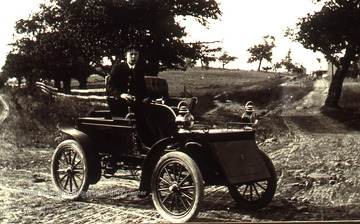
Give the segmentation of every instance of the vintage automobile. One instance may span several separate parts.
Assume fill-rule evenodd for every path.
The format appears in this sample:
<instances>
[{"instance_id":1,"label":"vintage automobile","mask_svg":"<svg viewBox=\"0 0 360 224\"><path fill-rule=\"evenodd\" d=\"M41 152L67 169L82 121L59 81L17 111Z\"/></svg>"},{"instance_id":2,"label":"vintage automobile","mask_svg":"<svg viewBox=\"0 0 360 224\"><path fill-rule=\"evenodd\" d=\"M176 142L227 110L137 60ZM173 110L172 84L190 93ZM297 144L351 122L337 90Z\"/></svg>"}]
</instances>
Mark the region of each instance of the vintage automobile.
<instances>
[{"instance_id":1,"label":"vintage automobile","mask_svg":"<svg viewBox=\"0 0 360 224\"><path fill-rule=\"evenodd\" d=\"M253 126L258 122L251 101L246 106L241 121L230 123L226 128L212 128L194 121L194 117L191 113L197 100L196 98L181 98L169 97L166 79L155 77L146 77L147 86L153 100L148 105L148 113L155 125L148 130L142 131L137 129L137 123L135 117L130 108L128 113L123 116L114 116L111 106L112 99L108 98L110 110L94 111L87 117L79 117L75 127L59 123L58 129L68 137L58 145L53 154L51 168L53 181L57 189L63 198L70 200L77 200L87 192L89 185L95 184L103 177L114 177L122 170L131 170L134 177L139 177L138 197L144 197L151 196L155 207L166 220L172 222L184 222L194 220L201 209L206 186L219 185L227 187L231 196L241 208L250 209L258 209L267 205L272 199L276 191L277 179L274 167L268 156L258 148L255 139L256 131ZM149 135L156 136L151 133L154 129L160 133L153 141L143 142L142 137Z\"/></svg>"}]
</instances>

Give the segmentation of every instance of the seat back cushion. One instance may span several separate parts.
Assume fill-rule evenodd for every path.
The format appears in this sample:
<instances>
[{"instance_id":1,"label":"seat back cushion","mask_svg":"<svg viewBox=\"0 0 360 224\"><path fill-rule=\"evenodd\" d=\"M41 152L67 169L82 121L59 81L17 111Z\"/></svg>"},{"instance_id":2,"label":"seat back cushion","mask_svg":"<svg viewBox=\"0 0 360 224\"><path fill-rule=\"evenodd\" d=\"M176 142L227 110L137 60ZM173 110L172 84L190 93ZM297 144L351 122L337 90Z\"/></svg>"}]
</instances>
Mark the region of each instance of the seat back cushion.
<instances>
[{"instance_id":1,"label":"seat back cushion","mask_svg":"<svg viewBox=\"0 0 360 224\"><path fill-rule=\"evenodd\" d=\"M168 85L166 79L161 78L157 77L150 76L146 76L145 78L146 86L148 93L149 97L154 98L154 99L163 97L166 98L169 96L168 91Z\"/></svg>"}]
</instances>

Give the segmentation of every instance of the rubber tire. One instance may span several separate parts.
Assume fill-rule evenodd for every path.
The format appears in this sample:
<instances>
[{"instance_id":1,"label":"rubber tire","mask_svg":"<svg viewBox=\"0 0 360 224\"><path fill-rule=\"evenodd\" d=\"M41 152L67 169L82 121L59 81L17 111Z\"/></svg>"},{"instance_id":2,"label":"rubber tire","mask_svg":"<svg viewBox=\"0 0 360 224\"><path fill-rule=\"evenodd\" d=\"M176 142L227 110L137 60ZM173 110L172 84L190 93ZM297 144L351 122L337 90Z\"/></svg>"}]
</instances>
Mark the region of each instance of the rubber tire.
<instances>
[{"instance_id":1,"label":"rubber tire","mask_svg":"<svg viewBox=\"0 0 360 224\"><path fill-rule=\"evenodd\" d=\"M243 209L250 210L255 210L260 209L267 206L271 201L275 194L277 185L277 179L275 169L273 164L269 157L264 153L261 150L261 153L264 159L266 165L270 174L270 178L266 179L267 184L261 197L256 200L251 201L246 199L242 196L243 191L239 193L239 187L246 186L248 187L257 183L263 182L265 181L252 182L244 183L244 184L228 186L229 192L231 196L235 201L236 202L238 207ZM258 193L257 192L253 190L252 192ZM249 189L249 188L245 188L244 190L248 189ZM251 189L255 189L254 188L250 188L251 191ZM259 189L261 190L260 186Z\"/></svg>"},{"instance_id":2,"label":"rubber tire","mask_svg":"<svg viewBox=\"0 0 360 224\"><path fill-rule=\"evenodd\" d=\"M56 148L53 154L51 164L51 171L53 182L55 186L62 198L69 200L76 200L81 198L87 192L89 185L89 172L88 159L87 159L83 149L77 141L73 140L63 140ZM66 173L65 169L69 168L70 173L71 167L75 168L80 164L82 165L80 174L81 178L78 183L76 180L75 174ZM69 152L69 150L73 153L69 155L71 157L71 161L69 163L68 159L62 160L63 157L66 152ZM72 187L73 183L77 183L74 189ZM64 168L60 173L59 168ZM72 156L76 154L75 158ZM80 160L74 160L78 158ZM75 167L71 166L76 165Z\"/></svg>"},{"instance_id":3,"label":"rubber tire","mask_svg":"<svg viewBox=\"0 0 360 224\"><path fill-rule=\"evenodd\" d=\"M152 198L155 206L158 211L162 217L171 222L176 223L182 223L190 221L194 219L201 210L204 196L204 185L202 175L199 168L195 162L191 157L186 154L182 152L169 152L160 158L156 166L152 176ZM184 208L184 212L179 213L171 211L167 208L171 207L164 204L168 201L163 199L164 195L161 194L160 190L160 177L164 177L164 173L169 174L164 172L164 167L168 167L173 164L180 165L183 169L185 168L184 172L180 172L180 176L175 176L178 180L172 182L182 183L182 180L188 179L187 177L183 179L180 178L181 174L185 173L185 170L192 177L187 186L193 186L193 196L192 200L185 200L188 198L179 197L180 193L176 193L172 192L167 195L172 195L172 200L170 204L174 204L174 198L176 198L177 203L179 206ZM187 209L184 205L187 202L189 206L190 205ZM174 173L177 171L172 170L168 171ZM170 188L173 188L168 184L170 193ZM181 192L187 192L185 189ZM167 184L163 180L163 184ZM182 202L182 205L179 203Z\"/></svg>"}]
</instances>

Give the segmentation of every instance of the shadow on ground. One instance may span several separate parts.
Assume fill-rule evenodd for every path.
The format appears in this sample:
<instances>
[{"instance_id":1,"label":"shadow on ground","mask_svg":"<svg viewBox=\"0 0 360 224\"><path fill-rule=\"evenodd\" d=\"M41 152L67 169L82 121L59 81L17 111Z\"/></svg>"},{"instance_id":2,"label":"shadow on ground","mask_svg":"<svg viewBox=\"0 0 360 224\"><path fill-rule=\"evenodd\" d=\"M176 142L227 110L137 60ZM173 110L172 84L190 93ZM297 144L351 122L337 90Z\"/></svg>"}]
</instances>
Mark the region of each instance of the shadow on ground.
<instances>
[{"instance_id":1,"label":"shadow on ground","mask_svg":"<svg viewBox=\"0 0 360 224\"><path fill-rule=\"evenodd\" d=\"M322 114L330 118L335 120L340 123L344 124L348 129L349 127L349 131L360 131L360 113L358 109L359 108L338 108L334 109L328 108L321 108L320 110Z\"/></svg>"}]
</instances>

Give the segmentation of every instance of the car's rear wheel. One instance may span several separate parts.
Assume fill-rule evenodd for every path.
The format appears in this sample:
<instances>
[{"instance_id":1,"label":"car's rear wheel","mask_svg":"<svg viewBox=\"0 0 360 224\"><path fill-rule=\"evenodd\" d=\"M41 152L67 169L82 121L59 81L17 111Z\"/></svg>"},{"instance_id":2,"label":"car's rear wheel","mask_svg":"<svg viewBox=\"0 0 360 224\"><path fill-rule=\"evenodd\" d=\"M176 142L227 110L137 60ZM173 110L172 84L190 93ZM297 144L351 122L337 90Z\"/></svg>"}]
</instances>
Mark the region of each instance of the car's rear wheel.
<instances>
[{"instance_id":1,"label":"car's rear wheel","mask_svg":"<svg viewBox=\"0 0 360 224\"><path fill-rule=\"evenodd\" d=\"M84 152L82 148L79 143L74 140L65 140L58 145L52 157L51 170L53 181L60 195L64 198L70 200L75 200L80 198L88 190L89 184L89 172L88 161Z\"/></svg>"},{"instance_id":2,"label":"car's rear wheel","mask_svg":"<svg viewBox=\"0 0 360 224\"><path fill-rule=\"evenodd\" d=\"M240 208L245 209L254 210L262 208L268 205L272 199L276 191L277 183L277 179L275 169L273 164L269 157L265 153L261 152L264 159L266 165L270 174L269 178L263 180L253 181L237 185L232 185L228 187L230 194Z\"/></svg>"},{"instance_id":3,"label":"car's rear wheel","mask_svg":"<svg viewBox=\"0 0 360 224\"><path fill-rule=\"evenodd\" d=\"M171 222L179 222L181 223L193 220L197 215L201 209L204 195L204 190L203 179L200 170L194 160L186 154L181 152L169 152L159 159L152 177L152 197L155 207L164 218Z\"/></svg>"}]
</instances>

